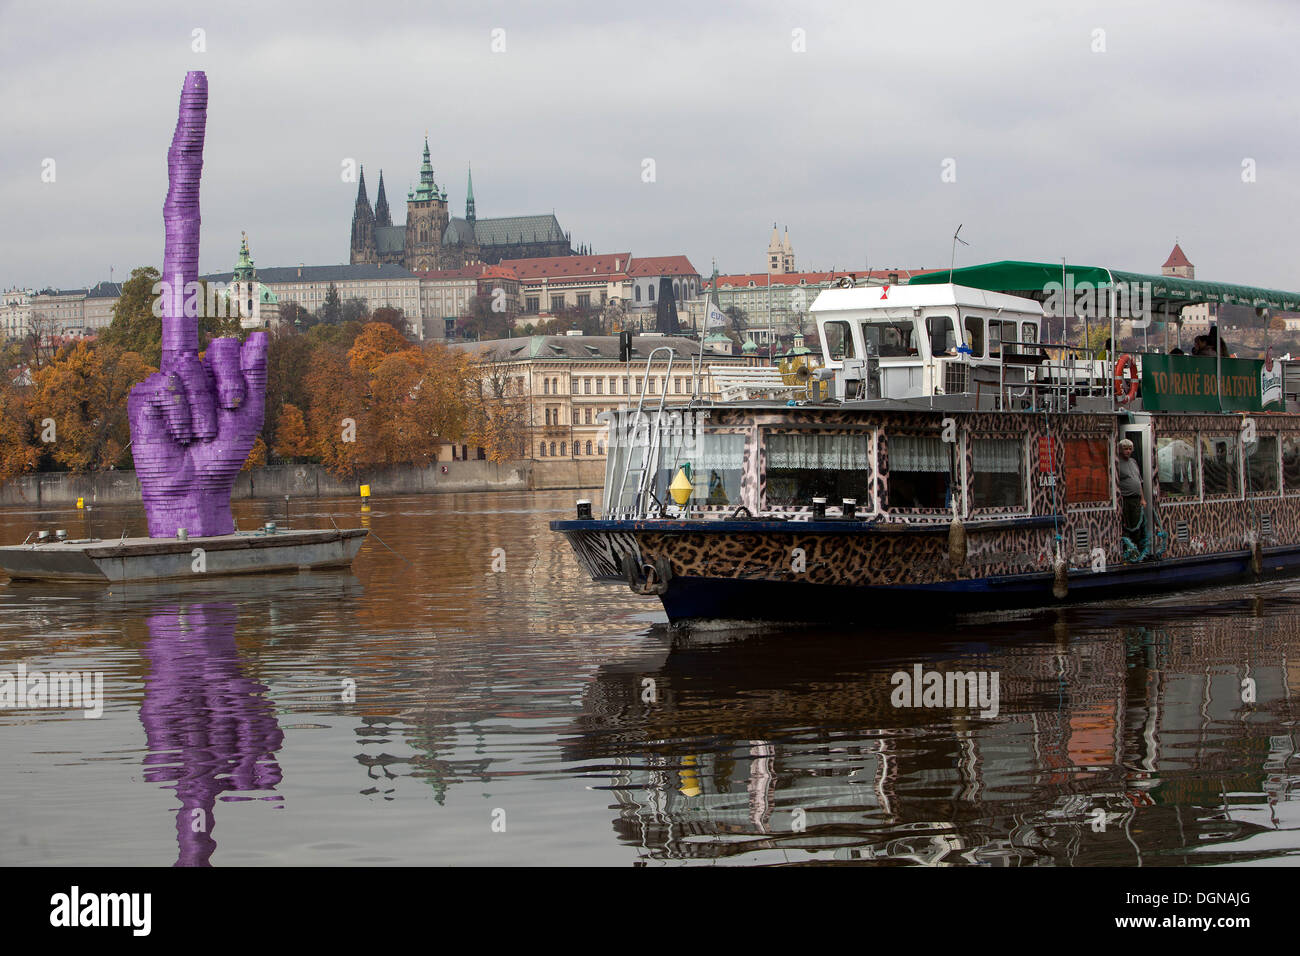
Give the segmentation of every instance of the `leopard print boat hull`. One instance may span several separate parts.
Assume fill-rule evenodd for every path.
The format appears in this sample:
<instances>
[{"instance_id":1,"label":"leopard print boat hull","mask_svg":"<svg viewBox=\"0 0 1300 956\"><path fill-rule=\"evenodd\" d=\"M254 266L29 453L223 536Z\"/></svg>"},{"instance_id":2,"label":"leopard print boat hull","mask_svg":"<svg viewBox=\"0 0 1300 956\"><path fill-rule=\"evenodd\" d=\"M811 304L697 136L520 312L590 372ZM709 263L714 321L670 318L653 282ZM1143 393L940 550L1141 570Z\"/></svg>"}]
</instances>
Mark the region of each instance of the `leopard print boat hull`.
<instances>
[{"instance_id":1,"label":"leopard print boat hull","mask_svg":"<svg viewBox=\"0 0 1300 956\"><path fill-rule=\"evenodd\" d=\"M638 569L669 568L671 572L658 590L669 621L718 620L792 622L874 622L884 616L915 619L983 611L1041 607L1251 580L1300 572L1300 546L1263 548L1257 565L1252 549L1106 566L1092 563L1088 554L1072 556L1062 588L1050 557L1058 529L1051 520L1020 520L969 526L969 555L955 567L950 557L947 528L883 528L873 523L789 522L711 522L709 528L682 521L555 521L550 527L566 536L584 569L597 581L626 581L626 555Z\"/></svg>"}]
</instances>

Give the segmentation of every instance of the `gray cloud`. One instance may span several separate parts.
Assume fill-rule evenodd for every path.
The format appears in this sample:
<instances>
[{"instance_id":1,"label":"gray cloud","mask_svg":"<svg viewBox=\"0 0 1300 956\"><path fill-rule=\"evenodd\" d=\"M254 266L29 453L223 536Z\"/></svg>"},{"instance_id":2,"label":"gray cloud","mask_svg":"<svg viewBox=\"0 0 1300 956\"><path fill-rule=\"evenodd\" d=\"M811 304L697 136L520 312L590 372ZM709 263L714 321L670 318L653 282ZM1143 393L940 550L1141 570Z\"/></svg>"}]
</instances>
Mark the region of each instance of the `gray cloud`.
<instances>
[{"instance_id":1,"label":"gray cloud","mask_svg":"<svg viewBox=\"0 0 1300 956\"><path fill-rule=\"evenodd\" d=\"M796 4L410 4L198 5L193 9L131 2L109 5L35 3L0 7L0 211L0 285L82 285L160 258L166 152L183 72L200 67L210 75L211 105L204 187L203 269L228 269L244 229L260 265L345 262L354 186L339 179L344 157L364 162L372 200L381 166L397 219L428 128L437 179L463 211L466 165L473 162L479 216L554 211L576 240L602 250L657 255L686 252L700 269L759 270L772 220L789 225L802 268L945 265L957 222L972 245L961 259L1058 258L1156 271L1177 235L1203 277L1295 288L1285 230L1297 200L1297 129L1289 44L1300 15L1287 3L1044 4L1040 3ZM57 183L39 181L44 157L57 160ZM507 52L491 53L490 30L505 29ZM657 182L640 182L641 161L656 160ZM206 29L207 53L189 49L194 28ZM1240 181L1245 157L1257 161L1257 183ZM943 159L956 160L957 182L940 182ZM794 29L806 30L807 53L791 51ZM1097 29L1105 31L1106 53L1091 52Z\"/></svg>"}]
</instances>

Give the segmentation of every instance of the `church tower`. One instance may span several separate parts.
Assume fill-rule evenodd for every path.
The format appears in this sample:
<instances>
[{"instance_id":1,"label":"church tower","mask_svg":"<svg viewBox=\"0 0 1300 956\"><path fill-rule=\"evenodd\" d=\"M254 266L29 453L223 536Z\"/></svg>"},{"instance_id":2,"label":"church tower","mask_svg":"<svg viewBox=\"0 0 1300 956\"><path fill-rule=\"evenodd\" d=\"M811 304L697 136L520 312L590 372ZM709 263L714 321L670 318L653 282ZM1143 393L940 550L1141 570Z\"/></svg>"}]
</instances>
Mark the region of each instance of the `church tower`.
<instances>
[{"instance_id":1,"label":"church tower","mask_svg":"<svg viewBox=\"0 0 1300 956\"><path fill-rule=\"evenodd\" d=\"M782 251L780 237L776 224L774 221L772 232L767 251L767 272L773 275L782 273Z\"/></svg>"},{"instance_id":2,"label":"church tower","mask_svg":"<svg viewBox=\"0 0 1300 956\"><path fill-rule=\"evenodd\" d=\"M1176 240L1175 246L1162 267L1162 275L1190 279L1194 279L1194 268Z\"/></svg>"},{"instance_id":3,"label":"church tower","mask_svg":"<svg viewBox=\"0 0 1300 956\"><path fill-rule=\"evenodd\" d=\"M364 168L362 167L353 218L350 247L350 265L377 262L377 255L374 232L375 219L367 196L364 177Z\"/></svg>"},{"instance_id":4,"label":"church tower","mask_svg":"<svg viewBox=\"0 0 1300 956\"><path fill-rule=\"evenodd\" d=\"M388 227L392 225L391 217L388 202L386 196L382 170L381 169L376 202L374 210L375 223L376 227Z\"/></svg>"},{"instance_id":5,"label":"church tower","mask_svg":"<svg viewBox=\"0 0 1300 956\"><path fill-rule=\"evenodd\" d=\"M787 225L785 232L782 248L782 272L788 274L795 272L795 262L794 251L790 239Z\"/></svg>"},{"instance_id":6,"label":"church tower","mask_svg":"<svg viewBox=\"0 0 1300 956\"><path fill-rule=\"evenodd\" d=\"M403 265L407 269L421 271L443 268L442 239L448 224L447 196L445 190L440 191L435 181L428 142L426 135L418 186L408 193L408 204Z\"/></svg>"},{"instance_id":7,"label":"church tower","mask_svg":"<svg viewBox=\"0 0 1300 956\"><path fill-rule=\"evenodd\" d=\"M472 180L472 166L468 173L466 208L465 218L470 223L476 222L476 211Z\"/></svg>"}]
</instances>

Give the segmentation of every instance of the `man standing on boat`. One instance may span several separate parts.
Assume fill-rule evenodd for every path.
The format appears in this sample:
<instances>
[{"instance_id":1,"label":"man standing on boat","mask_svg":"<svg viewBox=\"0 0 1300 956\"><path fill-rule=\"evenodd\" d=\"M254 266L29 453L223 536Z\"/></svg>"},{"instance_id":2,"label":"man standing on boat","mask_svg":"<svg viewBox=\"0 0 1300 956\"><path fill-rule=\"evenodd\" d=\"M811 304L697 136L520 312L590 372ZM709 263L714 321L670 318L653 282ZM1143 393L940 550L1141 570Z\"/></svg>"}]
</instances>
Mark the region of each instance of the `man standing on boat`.
<instances>
[{"instance_id":1,"label":"man standing on boat","mask_svg":"<svg viewBox=\"0 0 1300 956\"><path fill-rule=\"evenodd\" d=\"M1143 493L1141 474L1138 464L1132 457L1134 445L1130 439L1124 438L1119 443L1119 457L1117 463L1119 491L1121 498L1122 534L1136 543L1144 520L1145 500Z\"/></svg>"}]
</instances>

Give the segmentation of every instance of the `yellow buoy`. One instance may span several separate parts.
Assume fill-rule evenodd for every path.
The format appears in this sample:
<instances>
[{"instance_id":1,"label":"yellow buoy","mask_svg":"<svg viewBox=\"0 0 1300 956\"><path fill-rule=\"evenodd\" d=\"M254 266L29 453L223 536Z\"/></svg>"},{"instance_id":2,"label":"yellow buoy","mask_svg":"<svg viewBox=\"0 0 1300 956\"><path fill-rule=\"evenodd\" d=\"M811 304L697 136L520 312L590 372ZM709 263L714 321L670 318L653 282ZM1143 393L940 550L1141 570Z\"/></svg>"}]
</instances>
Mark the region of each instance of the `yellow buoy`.
<instances>
[{"instance_id":1,"label":"yellow buoy","mask_svg":"<svg viewBox=\"0 0 1300 956\"><path fill-rule=\"evenodd\" d=\"M84 498L80 497L76 501L76 508L80 510L84 508Z\"/></svg>"},{"instance_id":2,"label":"yellow buoy","mask_svg":"<svg viewBox=\"0 0 1300 956\"><path fill-rule=\"evenodd\" d=\"M362 506L361 510L364 512L368 512L370 508L368 504L368 499L371 493L369 484L362 484L360 487L360 494L362 501Z\"/></svg>"},{"instance_id":3,"label":"yellow buoy","mask_svg":"<svg viewBox=\"0 0 1300 956\"><path fill-rule=\"evenodd\" d=\"M685 506L689 500L694 490L692 483L687 475L685 467L678 470L678 472L669 487L669 491L675 503L681 506Z\"/></svg>"}]
</instances>

